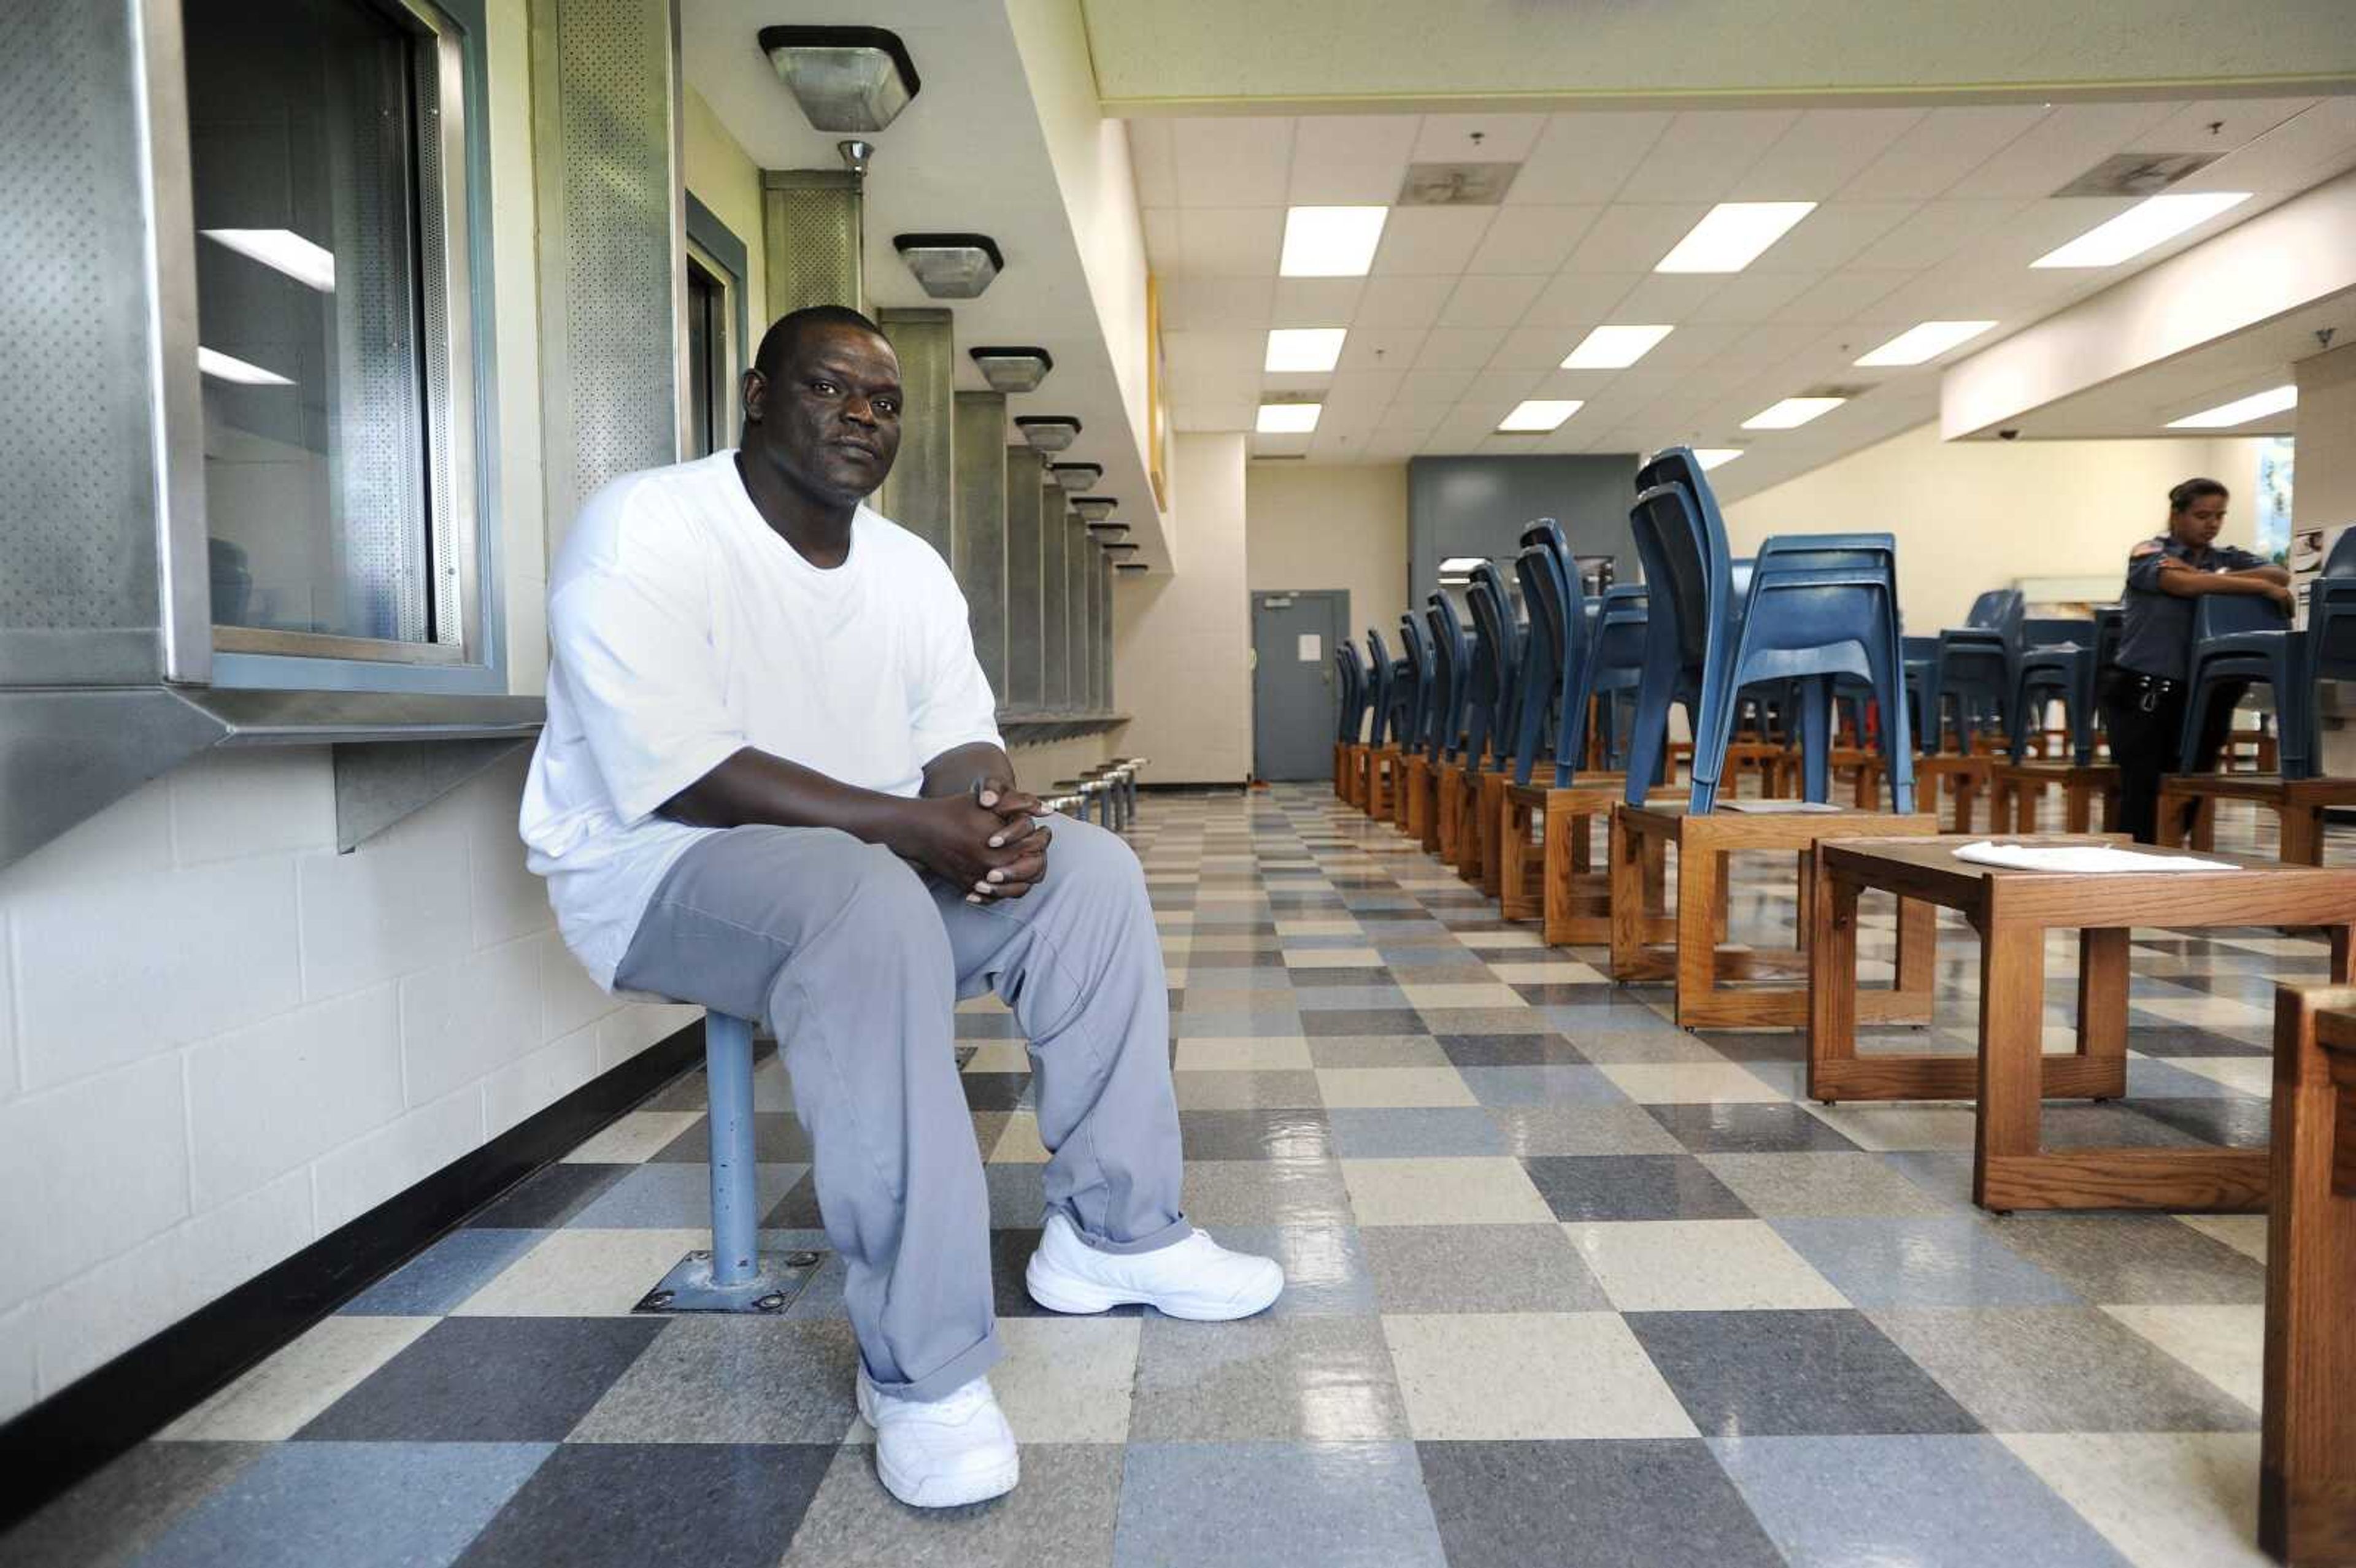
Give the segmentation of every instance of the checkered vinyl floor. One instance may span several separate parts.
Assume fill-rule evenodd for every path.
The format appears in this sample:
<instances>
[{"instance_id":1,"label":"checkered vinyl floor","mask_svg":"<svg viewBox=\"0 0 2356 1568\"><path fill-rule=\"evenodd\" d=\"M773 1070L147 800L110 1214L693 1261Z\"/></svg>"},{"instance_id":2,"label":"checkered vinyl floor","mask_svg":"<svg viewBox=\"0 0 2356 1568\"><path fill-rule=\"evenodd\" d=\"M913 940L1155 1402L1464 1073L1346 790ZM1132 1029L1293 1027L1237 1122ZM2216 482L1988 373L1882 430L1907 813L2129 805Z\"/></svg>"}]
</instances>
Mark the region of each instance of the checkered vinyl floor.
<instances>
[{"instance_id":1,"label":"checkered vinyl floor","mask_svg":"<svg viewBox=\"0 0 2356 1568\"><path fill-rule=\"evenodd\" d=\"M1400 1565L2253 1563L2264 1220L2115 1215L1984 1216L1966 1202L1971 1111L1959 1104L1819 1107L1800 1098L1794 1034L1687 1034L1665 1021L1666 988L1611 987L1590 952L1549 951L1430 857L1311 786L1148 800L1137 832L1167 955L1191 1216L1226 1242L1281 1257L1291 1288L1271 1314L1236 1325L1043 1314L1019 1283L1039 1220L1041 1160L1023 1045L994 1002L959 1013L960 1062L989 1179L1007 1360L993 1381L1026 1451L1019 1491L980 1509L919 1515L883 1493L851 1397L854 1356L833 1262L780 1319L636 1317L630 1306L703 1232L705 1122L700 1073L672 1084L0 1544L7 1562L167 1564L645 1564ZM2322 975L2320 943L2259 930L2136 943L2129 1099L2047 1109L2048 1144L2264 1141L2272 982ZM756 1077L767 1243L824 1246L782 1067L765 1054ZM1738 880L1737 937L1789 940L1795 896L1783 857ZM1953 925L1942 929L1940 1042L1970 1049L1977 949ZM2057 941L2049 964L2053 1046L2066 1050L2075 950ZM1888 911L1869 909L1867 956L1889 956Z\"/></svg>"}]
</instances>

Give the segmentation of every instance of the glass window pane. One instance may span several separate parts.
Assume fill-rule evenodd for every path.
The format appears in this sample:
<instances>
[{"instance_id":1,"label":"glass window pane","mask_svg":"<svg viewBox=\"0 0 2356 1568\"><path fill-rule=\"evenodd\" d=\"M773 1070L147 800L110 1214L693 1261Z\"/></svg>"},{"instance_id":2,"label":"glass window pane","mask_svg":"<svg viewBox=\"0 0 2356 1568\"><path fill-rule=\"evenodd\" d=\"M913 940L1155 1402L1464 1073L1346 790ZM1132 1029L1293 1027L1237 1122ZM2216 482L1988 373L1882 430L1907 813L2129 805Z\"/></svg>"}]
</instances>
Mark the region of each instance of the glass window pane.
<instances>
[{"instance_id":1,"label":"glass window pane","mask_svg":"<svg viewBox=\"0 0 2356 1568\"><path fill-rule=\"evenodd\" d=\"M185 0L207 485L217 624L415 643L458 640L458 626L436 626L428 391L445 377L439 291L429 289L442 239L431 137L420 133L437 96L432 40L360 0Z\"/></svg>"},{"instance_id":2,"label":"glass window pane","mask_svg":"<svg viewBox=\"0 0 2356 1568\"><path fill-rule=\"evenodd\" d=\"M719 361L724 351L724 333L721 331L717 310L723 294L721 284L703 268L691 258L688 263L688 342L691 452L693 456L708 455L718 449L721 440L714 428L715 390L721 373Z\"/></svg>"}]
</instances>

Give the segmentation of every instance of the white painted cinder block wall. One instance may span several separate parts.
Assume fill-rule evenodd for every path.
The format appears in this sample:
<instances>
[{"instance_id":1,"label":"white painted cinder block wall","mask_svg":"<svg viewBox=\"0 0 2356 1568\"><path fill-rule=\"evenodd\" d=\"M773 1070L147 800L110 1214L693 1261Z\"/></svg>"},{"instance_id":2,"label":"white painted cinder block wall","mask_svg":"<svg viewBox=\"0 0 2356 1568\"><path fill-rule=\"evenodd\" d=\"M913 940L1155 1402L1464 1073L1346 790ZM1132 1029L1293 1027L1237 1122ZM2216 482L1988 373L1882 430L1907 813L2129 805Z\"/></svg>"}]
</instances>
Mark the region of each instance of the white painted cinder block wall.
<instances>
[{"instance_id":1,"label":"white painted cinder block wall","mask_svg":"<svg viewBox=\"0 0 2356 1568\"><path fill-rule=\"evenodd\" d=\"M1117 701L1132 718L1119 740L1123 750L1151 760L1141 777L1151 783L1236 784L1247 778L1251 763L1248 597L1246 583L1246 438L1240 434L1185 433L1173 438L1169 524L1173 545L1173 571L1122 575L1114 585Z\"/></svg>"}]
</instances>

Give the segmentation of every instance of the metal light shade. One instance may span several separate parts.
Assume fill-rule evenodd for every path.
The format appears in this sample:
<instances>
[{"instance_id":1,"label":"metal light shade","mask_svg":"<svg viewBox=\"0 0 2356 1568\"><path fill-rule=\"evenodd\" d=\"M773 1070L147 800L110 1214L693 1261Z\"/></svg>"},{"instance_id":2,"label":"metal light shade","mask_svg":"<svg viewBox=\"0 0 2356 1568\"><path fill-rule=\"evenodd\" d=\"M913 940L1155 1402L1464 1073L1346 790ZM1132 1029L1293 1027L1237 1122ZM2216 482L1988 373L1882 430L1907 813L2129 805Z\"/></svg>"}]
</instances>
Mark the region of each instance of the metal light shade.
<instances>
[{"instance_id":1,"label":"metal light shade","mask_svg":"<svg viewBox=\"0 0 2356 1568\"><path fill-rule=\"evenodd\" d=\"M1013 422L1028 444L1036 451L1046 453L1061 452L1070 447L1081 432L1082 423L1077 418L1067 416L1017 416Z\"/></svg>"},{"instance_id":2,"label":"metal light shade","mask_svg":"<svg viewBox=\"0 0 2356 1568\"><path fill-rule=\"evenodd\" d=\"M1141 548L1138 544L1131 542L1114 542L1103 544L1101 547L1107 554L1120 554L1133 552Z\"/></svg>"},{"instance_id":3,"label":"metal light shade","mask_svg":"<svg viewBox=\"0 0 2356 1568\"><path fill-rule=\"evenodd\" d=\"M1090 488L1101 479L1103 471L1100 464L1090 463L1055 463L1048 465L1050 475L1055 484L1067 493L1085 491ZM1085 509L1086 503L1081 501L1080 506Z\"/></svg>"},{"instance_id":4,"label":"metal light shade","mask_svg":"<svg viewBox=\"0 0 2356 1568\"><path fill-rule=\"evenodd\" d=\"M776 26L760 29L758 43L815 129L824 132L869 133L886 128L920 90L920 80L904 44L894 33L876 27Z\"/></svg>"},{"instance_id":5,"label":"metal light shade","mask_svg":"<svg viewBox=\"0 0 2356 1568\"><path fill-rule=\"evenodd\" d=\"M1097 538L1100 543L1115 542L1130 531L1130 524L1113 520L1089 521L1086 525L1091 536Z\"/></svg>"},{"instance_id":6,"label":"metal light shade","mask_svg":"<svg viewBox=\"0 0 2356 1568\"><path fill-rule=\"evenodd\" d=\"M1118 572L1144 572L1151 570L1146 562L1117 562L1113 565Z\"/></svg>"},{"instance_id":7,"label":"metal light shade","mask_svg":"<svg viewBox=\"0 0 2356 1568\"><path fill-rule=\"evenodd\" d=\"M1034 391L1055 366L1051 355L1043 347L1026 346L975 347L969 351L988 385L995 391L1011 394Z\"/></svg>"},{"instance_id":8,"label":"metal light shade","mask_svg":"<svg viewBox=\"0 0 2356 1568\"><path fill-rule=\"evenodd\" d=\"M1118 497L1084 496L1076 498L1075 506L1092 525L1108 517L1119 503Z\"/></svg>"},{"instance_id":9,"label":"metal light shade","mask_svg":"<svg viewBox=\"0 0 2356 1568\"><path fill-rule=\"evenodd\" d=\"M1003 257L991 237L976 234L926 233L896 235L893 244L927 294L936 298L968 299L980 295L1004 267Z\"/></svg>"}]
</instances>

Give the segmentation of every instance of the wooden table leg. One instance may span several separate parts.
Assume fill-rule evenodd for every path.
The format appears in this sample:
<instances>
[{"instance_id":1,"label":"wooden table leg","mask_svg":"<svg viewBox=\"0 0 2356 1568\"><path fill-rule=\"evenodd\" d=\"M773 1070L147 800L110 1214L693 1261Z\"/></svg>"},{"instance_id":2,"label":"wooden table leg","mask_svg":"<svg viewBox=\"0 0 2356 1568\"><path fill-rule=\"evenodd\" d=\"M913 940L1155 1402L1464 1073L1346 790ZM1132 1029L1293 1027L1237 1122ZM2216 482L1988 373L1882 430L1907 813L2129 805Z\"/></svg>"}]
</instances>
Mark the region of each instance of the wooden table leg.
<instances>
[{"instance_id":1,"label":"wooden table leg","mask_svg":"<svg viewBox=\"0 0 2356 1568\"><path fill-rule=\"evenodd\" d=\"M1859 891L1856 883L1830 875L1821 875L1808 901L1809 994L1808 1093L1829 1105L1836 1101L1824 1070L1829 1065L1852 1061L1856 1059L1857 916Z\"/></svg>"},{"instance_id":2,"label":"wooden table leg","mask_svg":"<svg viewBox=\"0 0 2356 1568\"><path fill-rule=\"evenodd\" d=\"M2072 834L2083 834L2091 831L2093 795L2090 787L2075 782L2064 784L2065 816L2066 831Z\"/></svg>"},{"instance_id":3,"label":"wooden table leg","mask_svg":"<svg viewBox=\"0 0 2356 1568\"><path fill-rule=\"evenodd\" d=\"M1956 831L1966 833L1974 831L1973 825L1976 815L1976 805L1979 791L1976 778L1971 771L1964 771L1954 774L1956 817Z\"/></svg>"},{"instance_id":4,"label":"wooden table leg","mask_svg":"<svg viewBox=\"0 0 2356 1568\"><path fill-rule=\"evenodd\" d=\"M2205 852L2213 850L2218 802L2214 796L2197 797L2190 835L2191 848Z\"/></svg>"},{"instance_id":5,"label":"wooden table leg","mask_svg":"<svg viewBox=\"0 0 2356 1568\"><path fill-rule=\"evenodd\" d=\"M2081 929L2076 1051L2079 1056L2102 1061L2114 1068L2116 1077L2094 1094L2096 1100L2122 1097L2126 1092L2127 1034L2129 931L2124 927L2089 928Z\"/></svg>"},{"instance_id":6,"label":"wooden table leg","mask_svg":"<svg viewBox=\"0 0 2356 1568\"><path fill-rule=\"evenodd\" d=\"M1898 901L1898 920L1895 983L1897 991L1919 1001L1926 1021L1933 1015L1936 972L1937 907L1927 902L1901 898Z\"/></svg>"},{"instance_id":7,"label":"wooden table leg","mask_svg":"<svg viewBox=\"0 0 2356 1568\"><path fill-rule=\"evenodd\" d=\"M2044 932L2035 924L2008 921L1994 915L1983 934L1979 1064L1974 1182L1975 1201L1990 1208L1989 1185L1992 1163L2010 1157L2033 1157L2039 1152L2041 1102Z\"/></svg>"},{"instance_id":8,"label":"wooden table leg","mask_svg":"<svg viewBox=\"0 0 2356 1568\"><path fill-rule=\"evenodd\" d=\"M2297 804L2286 799L2277 809L2280 824L2278 859L2286 864L2321 866L2324 831L2324 815L2322 805Z\"/></svg>"},{"instance_id":9,"label":"wooden table leg","mask_svg":"<svg viewBox=\"0 0 2356 1568\"><path fill-rule=\"evenodd\" d=\"M1723 889L1727 857L1708 848L1690 822L1679 847L1676 901L1676 1011L1681 1024L1687 1010L1706 998L1716 988L1718 937L1724 913Z\"/></svg>"},{"instance_id":10,"label":"wooden table leg","mask_svg":"<svg viewBox=\"0 0 2356 1568\"><path fill-rule=\"evenodd\" d=\"M1615 980L1633 974L1641 947L1650 891L1649 848L1627 824L1625 813L1613 811L1609 830L1611 963Z\"/></svg>"},{"instance_id":11,"label":"wooden table leg","mask_svg":"<svg viewBox=\"0 0 2356 1568\"><path fill-rule=\"evenodd\" d=\"M1502 883L1500 830L1506 798L1505 788L1506 775L1501 773L1483 773L1477 816L1481 844L1482 884L1484 893L1494 899L1501 896Z\"/></svg>"}]
</instances>

